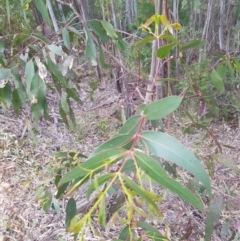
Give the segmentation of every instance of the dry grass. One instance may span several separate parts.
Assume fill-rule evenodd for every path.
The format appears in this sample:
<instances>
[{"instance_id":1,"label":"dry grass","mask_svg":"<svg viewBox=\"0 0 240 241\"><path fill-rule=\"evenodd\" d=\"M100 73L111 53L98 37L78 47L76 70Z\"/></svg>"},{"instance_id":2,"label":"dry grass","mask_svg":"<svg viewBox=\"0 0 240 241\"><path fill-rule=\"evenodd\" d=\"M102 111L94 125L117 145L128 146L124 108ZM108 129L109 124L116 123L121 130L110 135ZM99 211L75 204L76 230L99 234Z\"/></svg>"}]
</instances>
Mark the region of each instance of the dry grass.
<instances>
[{"instance_id":1,"label":"dry grass","mask_svg":"<svg viewBox=\"0 0 240 241\"><path fill-rule=\"evenodd\" d=\"M53 210L47 214L43 212L36 198L36 192L38 188L45 185L54 192L53 177L54 179L53 153L60 150L72 150L88 155L100 143L112 136L119 127L119 121L110 116L116 107L119 98L105 93L105 97L101 98L101 93L98 93L97 105L101 106L95 109L94 104L89 102L81 108L75 106L78 126L70 133L61 122L53 123L42 121L35 129L32 123L28 132L23 133L26 113L17 118L11 111L1 113L0 121L0 214L2 218L0 224L0 241L14 240L21 241L52 241L57 240L62 241L73 240L71 236L66 233L64 225L65 219L64 208L67 200L61 200L61 214L57 215ZM214 196L223 195L225 199L225 209L222 213L221 219L213 237L213 241L221 241L220 232L222 225L226 220L230 220L229 237L234 231L239 229L240 203L240 178L239 174L240 162L240 131L220 124L211 126L212 132L217 136L221 145L234 146L234 150L223 146L223 154L216 153L217 148L214 142L209 142L209 138L204 138L206 132L198 130L193 134L183 134L181 129L174 120L170 132L179 139L188 147L197 154L204 163L212 177L213 191ZM150 221L160 230L171 235L173 240L186 240L199 240L204 231L205 216L200 214L174 195L169 194L160 207L165 216L160 220L153 217ZM104 240L111 240L118 228L115 224L111 223L111 232L105 234ZM190 177L180 169L179 174L180 179L187 181ZM91 232L87 230L85 240L99 240L92 236ZM185 121L180 120L178 124L186 125ZM23 139L19 138L24 134ZM215 156L212 161L211 156Z\"/></svg>"}]
</instances>

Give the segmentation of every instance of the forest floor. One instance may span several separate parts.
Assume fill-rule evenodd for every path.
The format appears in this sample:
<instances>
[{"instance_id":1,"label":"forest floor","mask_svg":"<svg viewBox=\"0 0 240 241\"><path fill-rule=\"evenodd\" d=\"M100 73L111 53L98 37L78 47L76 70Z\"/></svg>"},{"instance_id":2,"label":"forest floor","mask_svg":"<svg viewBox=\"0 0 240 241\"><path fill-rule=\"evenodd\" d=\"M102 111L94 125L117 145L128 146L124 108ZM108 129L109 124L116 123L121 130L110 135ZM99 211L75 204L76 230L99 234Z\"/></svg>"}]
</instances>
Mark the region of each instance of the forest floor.
<instances>
[{"instance_id":1,"label":"forest floor","mask_svg":"<svg viewBox=\"0 0 240 241\"><path fill-rule=\"evenodd\" d=\"M79 152L88 156L96 146L112 137L121 126L121 122L113 115L119 107L119 94L112 95L112 91L96 91L94 102L85 101L83 106L74 106L77 123L77 127L69 131L61 121L57 109L57 103L52 96L51 115L55 117L55 123L43 120L36 126L30 120L30 112L26 108L18 117L11 111L0 110L0 219L0 241L14 240L19 241L64 241L73 240L72 236L65 231L65 215L64 210L67 200L61 200L61 213L57 214L53 209L46 214L41 208L37 198L39 188L46 186L55 192L54 181L54 170L57 164L54 160L54 153L61 151L72 151ZM240 130L227 124L215 123L210 125L211 132L216 136L222 148L221 154L215 142L207 138L205 130L195 130L190 134L183 134L183 130L189 125L187 119L177 114L174 118L170 119L171 124L168 133L174 136L195 153L207 168L212 180L214 197L223 196L225 201L225 207L212 238L212 241L231 240L240 229ZM149 219L162 233L168 235L173 240L200 240L204 232L206 216L200 213L168 191L159 206L164 217ZM87 231L85 240L111 240L118 237L120 225L114 222L110 222L107 228L106 235L101 238ZM188 180L189 176L180 169L179 174L182 180Z\"/></svg>"}]
</instances>

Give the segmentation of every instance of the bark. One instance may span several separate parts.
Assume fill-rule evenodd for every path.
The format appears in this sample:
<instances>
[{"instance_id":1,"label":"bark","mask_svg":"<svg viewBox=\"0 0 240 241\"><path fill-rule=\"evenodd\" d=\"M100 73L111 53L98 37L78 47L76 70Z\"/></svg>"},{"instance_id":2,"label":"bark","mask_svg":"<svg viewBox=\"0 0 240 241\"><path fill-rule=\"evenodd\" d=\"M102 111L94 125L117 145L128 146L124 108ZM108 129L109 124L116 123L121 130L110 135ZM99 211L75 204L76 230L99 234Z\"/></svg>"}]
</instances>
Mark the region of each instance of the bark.
<instances>
[{"instance_id":1,"label":"bark","mask_svg":"<svg viewBox=\"0 0 240 241\"><path fill-rule=\"evenodd\" d=\"M154 79L161 76L163 64L162 61L158 60L156 54L157 50L160 46L160 40L158 39L159 40L154 40L152 44L152 49L151 68L149 78L149 83L151 83L147 85L147 91L145 99L145 104L146 104L152 101L153 97L153 89ZM155 14L161 14L162 10L164 6L165 1L163 0L164 1L155 0ZM158 99L163 98L164 94L164 88L163 84L156 86L156 98ZM157 70L157 66L159 66L160 67L159 71ZM155 30L155 34L156 33L160 31Z\"/></svg>"},{"instance_id":2,"label":"bark","mask_svg":"<svg viewBox=\"0 0 240 241\"><path fill-rule=\"evenodd\" d=\"M58 2L57 3L60 14L62 18L62 21L66 22L66 18L61 4Z\"/></svg>"},{"instance_id":3,"label":"bark","mask_svg":"<svg viewBox=\"0 0 240 241\"><path fill-rule=\"evenodd\" d=\"M46 4L47 2L47 7L49 11L50 16L54 27L55 32L58 32L59 31L59 27L58 27L55 15L53 10L52 5L50 0L47 0Z\"/></svg>"},{"instance_id":4,"label":"bark","mask_svg":"<svg viewBox=\"0 0 240 241\"><path fill-rule=\"evenodd\" d=\"M112 15L114 26L114 27L117 31L119 28L119 24L117 20L116 13L115 2L114 1L116 0L111 0L111 5Z\"/></svg>"},{"instance_id":5,"label":"bark","mask_svg":"<svg viewBox=\"0 0 240 241\"><path fill-rule=\"evenodd\" d=\"M228 1L227 18L227 28L226 26L227 31L226 48L226 52L229 53L231 49L230 48L231 37L231 33L233 25L233 13L235 0L230 0Z\"/></svg>"},{"instance_id":6,"label":"bark","mask_svg":"<svg viewBox=\"0 0 240 241\"><path fill-rule=\"evenodd\" d=\"M202 40L206 39L208 41L209 32L209 28L211 19L212 11L213 1L215 0L209 0L208 3L207 14L204 27L202 35ZM206 52L208 46L208 42L206 42L204 50L204 54L205 56Z\"/></svg>"},{"instance_id":7,"label":"bark","mask_svg":"<svg viewBox=\"0 0 240 241\"><path fill-rule=\"evenodd\" d=\"M220 0L220 9L219 16L220 14L219 21L219 46L220 50L223 50L224 48L224 23L225 7L226 3L225 0Z\"/></svg>"}]
</instances>

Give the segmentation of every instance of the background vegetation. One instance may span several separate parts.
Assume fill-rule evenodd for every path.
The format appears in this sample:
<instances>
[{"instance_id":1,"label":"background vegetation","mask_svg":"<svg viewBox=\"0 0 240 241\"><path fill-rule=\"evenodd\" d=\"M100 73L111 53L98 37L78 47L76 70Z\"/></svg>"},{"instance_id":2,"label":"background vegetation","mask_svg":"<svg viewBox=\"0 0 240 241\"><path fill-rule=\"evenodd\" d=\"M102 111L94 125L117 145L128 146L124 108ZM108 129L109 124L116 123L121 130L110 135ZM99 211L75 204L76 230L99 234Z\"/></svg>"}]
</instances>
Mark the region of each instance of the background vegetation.
<instances>
[{"instance_id":1,"label":"background vegetation","mask_svg":"<svg viewBox=\"0 0 240 241\"><path fill-rule=\"evenodd\" d=\"M239 175L238 135L223 139L219 130L223 127L223 132L231 130L236 134L240 127L239 60L239 0L208 0L168 0L87 0L62 1L58 0L23 0L19 1L1 0L0 5L1 12L0 33L0 97L2 117L6 119L12 109L23 121L22 130L16 139L23 146L32 140L31 150L37 146L43 147L37 137L43 123L53 128L62 123L61 128L67 127L68 133L72 133L80 146L85 144L85 150L71 150L65 147L64 139L56 151L51 151L55 158L46 166L47 173L39 171L38 175L40 179L48 175L49 181L39 183L36 197L44 211L59 215L65 222L66 231L72 234L74 239L91 240L90 233L96 238L118 240L239 240L238 203ZM3 130L2 154L8 158L12 144L17 149L16 141L7 142ZM6 216L3 229L11 238L13 228L11 218ZM32 234L22 229L26 241ZM111 234L110 230L113 224L120 227ZM29 186L32 181L22 181L23 186ZM2 182L2 188L10 188L7 182ZM211 151L205 152L206 145L211 147ZM197 229L193 223L202 223ZM179 207L170 207L175 202ZM168 213L173 208L174 216ZM168 189L174 194L166 194ZM182 221L177 221L180 214Z\"/></svg>"}]
</instances>

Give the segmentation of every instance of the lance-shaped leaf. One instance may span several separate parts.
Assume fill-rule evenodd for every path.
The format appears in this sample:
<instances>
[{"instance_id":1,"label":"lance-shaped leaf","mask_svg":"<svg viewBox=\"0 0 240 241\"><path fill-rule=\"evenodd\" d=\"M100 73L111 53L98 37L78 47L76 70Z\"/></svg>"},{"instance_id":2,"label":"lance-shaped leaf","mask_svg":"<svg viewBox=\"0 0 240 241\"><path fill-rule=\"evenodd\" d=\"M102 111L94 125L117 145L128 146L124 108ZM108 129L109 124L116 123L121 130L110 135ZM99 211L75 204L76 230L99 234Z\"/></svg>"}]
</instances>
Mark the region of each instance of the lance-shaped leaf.
<instances>
[{"instance_id":1,"label":"lance-shaped leaf","mask_svg":"<svg viewBox=\"0 0 240 241\"><path fill-rule=\"evenodd\" d=\"M99 224L103 226L104 227L106 227L106 207L105 198L103 198L99 206L98 220Z\"/></svg>"},{"instance_id":2,"label":"lance-shaped leaf","mask_svg":"<svg viewBox=\"0 0 240 241\"><path fill-rule=\"evenodd\" d=\"M222 78L218 73L217 71L213 70L212 69L211 76L211 82L216 89L223 93L225 90L225 88L224 83Z\"/></svg>"},{"instance_id":3,"label":"lance-shaped leaf","mask_svg":"<svg viewBox=\"0 0 240 241\"><path fill-rule=\"evenodd\" d=\"M44 104L46 100L46 90L47 88L45 82L41 79L37 73L36 73L33 78L32 80L31 89L31 94L33 97L31 108L34 121L37 121L42 116L44 109Z\"/></svg>"},{"instance_id":4,"label":"lance-shaped leaf","mask_svg":"<svg viewBox=\"0 0 240 241\"><path fill-rule=\"evenodd\" d=\"M132 135L136 134L137 131L140 125L141 117L140 115L135 115L137 116L133 116L126 121L119 132L119 134L128 134Z\"/></svg>"},{"instance_id":5,"label":"lance-shaped leaf","mask_svg":"<svg viewBox=\"0 0 240 241\"><path fill-rule=\"evenodd\" d=\"M59 185L63 185L62 184L73 180L79 178L83 177L87 175L91 172L94 171L94 173L96 173L102 170L106 167L111 165L116 162L121 158L122 158L126 155L128 151L124 149L116 148L114 148L109 150L103 151L96 155L90 158L85 162L81 164L80 165L69 172L63 177L59 183Z\"/></svg>"},{"instance_id":6,"label":"lance-shaped leaf","mask_svg":"<svg viewBox=\"0 0 240 241\"><path fill-rule=\"evenodd\" d=\"M109 40L109 38L106 31L103 26L99 21L95 20L92 20L88 21L89 28L90 27L93 31L101 40L104 44L105 43Z\"/></svg>"},{"instance_id":7,"label":"lance-shaped leaf","mask_svg":"<svg viewBox=\"0 0 240 241\"><path fill-rule=\"evenodd\" d=\"M103 151L114 148L119 148L130 149L132 145L133 141L132 135L126 134L122 134L124 135L119 135L113 138L99 146L92 154L91 156L95 155Z\"/></svg>"},{"instance_id":8,"label":"lance-shaped leaf","mask_svg":"<svg viewBox=\"0 0 240 241\"><path fill-rule=\"evenodd\" d=\"M12 76L11 71L11 69L0 69L0 80L4 80Z\"/></svg>"},{"instance_id":9,"label":"lance-shaped leaf","mask_svg":"<svg viewBox=\"0 0 240 241\"><path fill-rule=\"evenodd\" d=\"M210 196L211 194L211 187L209 177L204 168L200 162L193 153L188 150L183 144L174 138L164 133L154 132L142 132L141 135L141 139L143 143L148 149L151 153L164 159L177 164L178 165L188 171L201 181L207 190Z\"/></svg>"},{"instance_id":10,"label":"lance-shaped leaf","mask_svg":"<svg viewBox=\"0 0 240 241\"><path fill-rule=\"evenodd\" d=\"M63 28L62 33L63 41L65 46L70 50L71 48L71 43L69 33L67 29L65 28Z\"/></svg>"},{"instance_id":11,"label":"lance-shaped leaf","mask_svg":"<svg viewBox=\"0 0 240 241\"><path fill-rule=\"evenodd\" d=\"M102 48L101 42L100 42L99 38L97 38L99 50L99 60L102 67L103 68L110 68L113 67L105 62L104 54Z\"/></svg>"},{"instance_id":12,"label":"lance-shaped leaf","mask_svg":"<svg viewBox=\"0 0 240 241\"><path fill-rule=\"evenodd\" d=\"M171 35L167 34L162 34L158 37L161 39L169 40L170 42L178 44L178 40Z\"/></svg>"},{"instance_id":13,"label":"lance-shaped leaf","mask_svg":"<svg viewBox=\"0 0 240 241\"><path fill-rule=\"evenodd\" d=\"M71 221L75 216L77 213L76 201L72 198L70 198L67 204L66 209L66 213L65 226L68 227L69 227Z\"/></svg>"},{"instance_id":14,"label":"lance-shaped leaf","mask_svg":"<svg viewBox=\"0 0 240 241\"><path fill-rule=\"evenodd\" d=\"M177 43L169 43L171 44L165 45L161 47L157 50L157 57L162 59L167 57L170 52L176 44Z\"/></svg>"},{"instance_id":15,"label":"lance-shaped leaf","mask_svg":"<svg viewBox=\"0 0 240 241\"><path fill-rule=\"evenodd\" d=\"M148 232L146 233L147 237L151 238L155 238L152 240L167 241L169 240L161 234L158 230L149 224L145 222L142 222L138 221L137 224L137 226Z\"/></svg>"},{"instance_id":16,"label":"lance-shaped leaf","mask_svg":"<svg viewBox=\"0 0 240 241\"><path fill-rule=\"evenodd\" d=\"M114 175L113 173L109 173L94 179L93 181L89 186L87 192L86 197L89 199L94 190L98 189L98 188L106 182L110 180Z\"/></svg>"},{"instance_id":17,"label":"lance-shaped leaf","mask_svg":"<svg viewBox=\"0 0 240 241\"><path fill-rule=\"evenodd\" d=\"M155 204L149 195L146 195L148 194L137 185L126 176L123 175L122 177L125 181L128 187L138 195L142 198L146 200L149 205L150 203L150 205L160 216L160 213L159 213L157 205Z\"/></svg>"},{"instance_id":18,"label":"lance-shaped leaf","mask_svg":"<svg viewBox=\"0 0 240 241\"><path fill-rule=\"evenodd\" d=\"M96 52L96 47L92 38L89 30L87 26L84 26L84 29L86 37L86 44L87 44L85 52L86 56L92 58L94 60L96 60L97 53Z\"/></svg>"},{"instance_id":19,"label":"lance-shaped leaf","mask_svg":"<svg viewBox=\"0 0 240 241\"><path fill-rule=\"evenodd\" d=\"M53 44L49 45L46 47L52 52L57 55L62 56L65 54L62 49L62 48Z\"/></svg>"},{"instance_id":20,"label":"lance-shaped leaf","mask_svg":"<svg viewBox=\"0 0 240 241\"><path fill-rule=\"evenodd\" d=\"M28 61L25 67L25 79L27 87L27 90L28 98L30 98L30 90L33 78L35 74L34 64L32 60L31 60L29 61Z\"/></svg>"},{"instance_id":21,"label":"lance-shaped leaf","mask_svg":"<svg viewBox=\"0 0 240 241\"><path fill-rule=\"evenodd\" d=\"M116 240L131 240L130 237L132 237L133 233L132 235L132 230L130 225L128 225L125 227L124 228L121 232L118 239Z\"/></svg>"},{"instance_id":22,"label":"lance-shaped leaf","mask_svg":"<svg viewBox=\"0 0 240 241\"><path fill-rule=\"evenodd\" d=\"M166 116L171 113L178 108L182 100L182 98L177 96L169 96L171 97L167 97L158 101L156 101L148 105L144 110L144 114L148 120L158 120Z\"/></svg>"},{"instance_id":23,"label":"lance-shaped leaf","mask_svg":"<svg viewBox=\"0 0 240 241\"><path fill-rule=\"evenodd\" d=\"M12 104L14 111L18 116L19 112L19 111L22 106L22 102L18 92L18 89L14 89L12 95Z\"/></svg>"},{"instance_id":24,"label":"lance-shaped leaf","mask_svg":"<svg viewBox=\"0 0 240 241\"><path fill-rule=\"evenodd\" d=\"M147 37L146 37L138 42L136 43L135 47L138 48L147 43L151 42L157 38L154 36L149 36Z\"/></svg>"},{"instance_id":25,"label":"lance-shaped leaf","mask_svg":"<svg viewBox=\"0 0 240 241\"><path fill-rule=\"evenodd\" d=\"M47 68L50 73L56 77L56 81L60 83L65 86L67 83L65 78L59 70L57 65L53 63L51 59L49 58L48 57L47 64Z\"/></svg>"},{"instance_id":26,"label":"lance-shaped leaf","mask_svg":"<svg viewBox=\"0 0 240 241\"><path fill-rule=\"evenodd\" d=\"M48 11L44 2L42 1L44 0L34 0L34 2L36 6L40 13L41 13L42 17L46 23L47 23L50 28L51 28L52 24L52 22L49 16Z\"/></svg>"},{"instance_id":27,"label":"lance-shaped leaf","mask_svg":"<svg viewBox=\"0 0 240 241\"><path fill-rule=\"evenodd\" d=\"M47 44L51 43L50 42L49 39L48 39L42 35L33 33L32 32L31 36L36 39L40 40ZM31 45L35 47L37 46Z\"/></svg>"},{"instance_id":28,"label":"lance-shaped leaf","mask_svg":"<svg viewBox=\"0 0 240 241\"><path fill-rule=\"evenodd\" d=\"M73 99L77 102L82 105L83 104L80 98L79 99L79 95L76 89L74 88L66 88L66 92L68 96L68 97Z\"/></svg>"},{"instance_id":29,"label":"lance-shaped leaf","mask_svg":"<svg viewBox=\"0 0 240 241\"><path fill-rule=\"evenodd\" d=\"M194 49L199 48L204 46L206 41L198 40L194 40L190 41L186 43L180 47L180 50L183 51L187 49Z\"/></svg>"},{"instance_id":30,"label":"lance-shaped leaf","mask_svg":"<svg viewBox=\"0 0 240 241\"><path fill-rule=\"evenodd\" d=\"M106 31L108 36L109 36L113 39L117 39L118 37L118 36L115 30L114 29L114 28L110 22L103 20L101 21L100 21L103 27Z\"/></svg>"},{"instance_id":31,"label":"lance-shaped leaf","mask_svg":"<svg viewBox=\"0 0 240 241\"><path fill-rule=\"evenodd\" d=\"M234 78L234 70L232 66L232 64L228 59L227 64L227 65L229 72L231 78ZM221 77L222 77L222 76L221 75Z\"/></svg>"},{"instance_id":32,"label":"lance-shaped leaf","mask_svg":"<svg viewBox=\"0 0 240 241\"><path fill-rule=\"evenodd\" d=\"M22 43L28 39L30 35L28 34L19 34L15 36L12 41L12 45L16 46L20 46L21 44Z\"/></svg>"},{"instance_id":33,"label":"lance-shaped leaf","mask_svg":"<svg viewBox=\"0 0 240 241\"><path fill-rule=\"evenodd\" d=\"M6 85L2 88L0 88L0 98L3 99L4 102L2 103L8 108L10 107L12 100L12 93L11 88L9 84L10 83L6 83Z\"/></svg>"},{"instance_id":34,"label":"lance-shaped leaf","mask_svg":"<svg viewBox=\"0 0 240 241\"><path fill-rule=\"evenodd\" d=\"M177 195L190 203L197 208L202 211L204 211L201 201L188 189L179 183L169 177L166 172L161 166L159 163L158 163L152 158L143 153L139 152L135 152L134 155L136 160L138 164L145 173L151 178L166 188L177 194Z\"/></svg>"},{"instance_id":35,"label":"lance-shaped leaf","mask_svg":"<svg viewBox=\"0 0 240 241\"><path fill-rule=\"evenodd\" d=\"M211 237L214 229L214 227L218 221L221 213L224 207L224 197L222 196L218 196L213 202L209 208L209 211L206 219L205 234L205 241L211 241Z\"/></svg>"}]
</instances>

